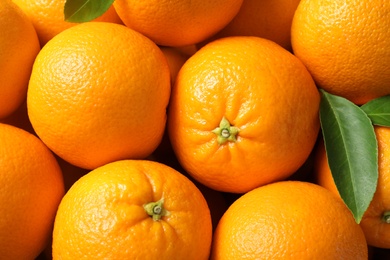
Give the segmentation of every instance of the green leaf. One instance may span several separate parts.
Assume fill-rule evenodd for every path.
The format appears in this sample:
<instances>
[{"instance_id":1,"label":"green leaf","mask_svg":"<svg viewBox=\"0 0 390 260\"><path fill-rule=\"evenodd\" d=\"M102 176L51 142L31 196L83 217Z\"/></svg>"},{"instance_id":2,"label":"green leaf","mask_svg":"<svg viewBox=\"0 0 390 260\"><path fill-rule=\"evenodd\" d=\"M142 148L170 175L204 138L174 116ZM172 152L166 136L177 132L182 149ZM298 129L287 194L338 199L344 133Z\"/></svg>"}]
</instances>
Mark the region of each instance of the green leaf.
<instances>
[{"instance_id":1,"label":"green leaf","mask_svg":"<svg viewBox=\"0 0 390 260\"><path fill-rule=\"evenodd\" d=\"M383 126L389 127L390 125L390 95L389 95L374 99L361 106L361 108L368 116L371 120L373 124Z\"/></svg>"},{"instance_id":2,"label":"green leaf","mask_svg":"<svg viewBox=\"0 0 390 260\"><path fill-rule=\"evenodd\" d=\"M360 223L363 215L370 203L376 190L378 175L378 153L377 142L372 122L361 108L344 98L330 94L321 89L320 120L329 165L337 188L341 196L345 203L352 212L356 222Z\"/></svg>"},{"instance_id":3,"label":"green leaf","mask_svg":"<svg viewBox=\"0 0 390 260\"><path fill-rule=\"evenodd\" d=\"M66 0L64 7L64 11L65 21L72 22L78 22L78 23L90 21L104 14L110 7L113 4L114 0Z\"/></svg>"}]
</instances>

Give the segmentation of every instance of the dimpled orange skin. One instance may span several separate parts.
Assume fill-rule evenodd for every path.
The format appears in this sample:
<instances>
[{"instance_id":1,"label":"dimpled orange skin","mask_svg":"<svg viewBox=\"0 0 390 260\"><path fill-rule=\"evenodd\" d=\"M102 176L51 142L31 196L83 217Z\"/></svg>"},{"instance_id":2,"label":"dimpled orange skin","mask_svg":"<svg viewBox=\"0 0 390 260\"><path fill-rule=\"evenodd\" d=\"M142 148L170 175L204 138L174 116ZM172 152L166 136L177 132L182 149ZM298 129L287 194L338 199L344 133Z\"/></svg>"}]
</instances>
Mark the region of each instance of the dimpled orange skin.
<instances>
[{"instance_id":1,"label":"dimpled orange skin","mask_svg":"<svg viewBox=\"0 0 390 260\"><path fill-rule=\"evenodd\" d=\"M170 94L170 72L165 58L158 46L144 36L122 25L99 22L89 22L72 27L58 35L43 47L35 62L30 81L27 98L28 113L32 125L38 136L58 155L65 160L81 168L92 169L115 160L133 158L145 158L158 146L164 132L166 119L166 109Z\"/></svg>"},{"instance_id":2,"label":"dimpled orange skin","mask_svg":"<svg viewBox=\"0 0 390 260\"><path fill-rule=\"evenodd\" d=\"M239 12L230 23L210 39L215 39L223 37L234 36L256 36L272 40L288 50L291 51L291 41L290 37L291 25L294 13L300 1L301 0L268 0L264 1L254 0L244 0Z\"/></svg>"},{"instance_id":3,"label":"dimpled orange skin","mask_svg":"<svg viewBox=\"0 0 390 260\"><path fill-rule=\"evenodd\" d=\"M1 189L0 198L0 210L1 214L0 223L0 250L2 259L34 259L43 251L50 239L55 216L57 208L64 193L64 185L61 170L55 158L49 149L35 136L19 128L5 124L0 123L0 185Z\"/></svg>"},{"instance_id":4,"label":"dimpled orange skin","mask_svg":"<svg viewBox=\"0 0 390 260\"><path fill-rule=\"evenodd\" d=\"M26 13L32 22L38 34L41 46L43 46L51 39L56 35L62 31L78 24L74 23L65 21L64 11L64 7L66 0L20 0L11 0L14 2ZM113 6L111 6L104 14L97 18L92 21L109 22L122 24L122 22L118 16Z\"/></svg>"},{"instance_id":5,"label":"dimpled orange skin","mask_svg":"<svg viewBox=\"0 0 390 260\"><path fill-rule=\"evenodd\" d=\"M169 46L182 46L194 44L204 40L220 30L229 23L238 12L242 4L243 0L215 0L211 1L201 0L154 0L150 1L128 0L115 0L114 6L119 16L125 25L142 33L160 45Z\"/></svg>"},{"instance_id":6,"label":"dimpled orange skin","mask_svg":"<svg viewBox=\"0 0 390 260\"><path fill-rule=\"evenodd\" d=\"M282 181L260 187L245 194L236 200L225 213L221 219L214 234L211 259L215 260L222 259L337 259L360 260L368 259L368 249L363 232L344 203L323 187L308 182L290 181Z\"/></svg>"},{"instance_id":7,"label":"dimpled orange skin","mask_svg":"<svg viewBox=\"0 0 390 260\"><path fill-rule=\"evenodd\" d=\"M179 73L172 91L168 115L168 126L169 136L176 155L183 168L197 180L207 186L220 191L242 193L264 184L285 178L292 174L305 162L313 147L319 131L319 120L318 115L320 95L310 75L300 61L290 53L275 43L256 37L232 37L217 40L205 46L186 61ZM217 140L217 135L211 131L218 127L223 116L239 130L237 140L220 145Z\"/></svg>"},{"instance_id":8,"label":"dimpled orange skin","mask_svg":"<svg viewBox=\"0 0 390 260\"><path fill-rule=\"evenodd\" d=\"M205 199L199 189L183 175L169 167L156 162L137 160L124 160L105 165L81 177L70 189L60 204L56 217L53 234L53 259L80 259L84 257L91 259L194 259L204 260L208 259L211 245L212 231L210 212ZM164 199L163 208L170 213L159 220L154 220L146 212L143 207L147 203L158 201Z\"/></svg>"},{"instance_id":9,"label":"dimpled orange skin","mask_svg":"<svg viewBox=\"0 0 390 260\"><path fill-rule=\"evenodd\" d=\"M371 246L382 248L390 249L390 224L385 222L383 218L384 214L390 215L390 128L375 126L375 131L378 142L379 168L379 173L377 187L376 191L372 200L360 223L366 237L367 243ZM316 157L314 168L317 183L322 186L328 189L338 196L340 196L333 179L327 160L327 158L323 142L321 142L316 150Z\"/></svg>"},{"instance_id":10,"label":"dimpled orange skin","mask_svg":"<svg viewBox=\"0 0 390 260\"><path fill-rule=\"evenodd\" d=\"M15 112L22 103L26 97L28 82L34 60L40 49L38 38L34 28L31 22L21 9L9 0L2 0L0 3L0 29L1 33L0 40L0 119L4 118Z\"/></svg>"},{"instance_id":11,"label":"dimpled orange skin","mask_svg":"<svg viewBox=\"0 0 390 260\"><path fill-rule=\"evenodd\" d=\"M390 1L386 0L365 1L355 0L302 0L298 6L292 24L291 33L293 50L296 56L301 59L312 75L318 86L333 94L344 97L357 104L363 104L374 98L390 94L389 84L390 80L390 47Z\"/></svg>"}]
</instances>

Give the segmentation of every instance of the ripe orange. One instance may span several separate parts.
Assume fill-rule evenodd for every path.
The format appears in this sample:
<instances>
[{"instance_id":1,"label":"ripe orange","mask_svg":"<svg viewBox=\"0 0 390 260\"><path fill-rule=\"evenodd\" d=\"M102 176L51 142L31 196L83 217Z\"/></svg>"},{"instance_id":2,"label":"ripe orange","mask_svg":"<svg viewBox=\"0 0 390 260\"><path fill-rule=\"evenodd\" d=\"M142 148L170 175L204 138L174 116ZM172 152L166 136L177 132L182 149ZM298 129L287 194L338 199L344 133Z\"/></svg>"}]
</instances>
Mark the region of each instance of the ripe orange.
<instances>
[{"instance_id":1,"label":"ripe orange","mask_svg":"<svg viewBox=\"0 0 390 260\"><path fill-rule=\"evenodd\" d=\"M216 190L237 193L243 193L261 185L285 178L292 174L305 162L314 146L319 130L319 121L318 114L320 98L319 93L310 75L299 59L275 43L258 37L243 37L223 38L210 43L191 56L180 70L172 91L168 115L168 130L170 141L179 161L185 170L198 181Z\"/></svg>"},{"instance_id":2,"label":"ripe orange","mask_svg":"<svg viewBox=\"0 0 390 260\"><path fill-rule=\"evenodd\" d=\"M51 236L52 227L57 208L64 193L64 187L61 170L55 158L49 149L35 136L23 130L13 126L0 123L0 185L1 189L0 198L0 210L1 214L0 223L0 250L2 259L33 259L39 255L48 243Z\"/></svg>"},{"instance_id":3,"label":"ripe orange","mask_svg":"<svg viewBox=\"0 0 390 260\"><path fill-rule=\"evenodd\" d=\"M176 79L178 73L180 69L185 62L190 56L178 48L174 47L169 47L161 46L160 48L165 56L167 60L170 71L171 79L171 84L173 85Z\"/></svg>"},{"instance_id":4,"label":"ripe orange","mask_svg":"<svg viewBox=\"0 0 390 260\"><path fill-rule=\"evenodd\" d=\"M211 244L212 232L211 218L207 203L199 189L186 177L172 168L156 162L141 160L124 160L111 163L98 168L80 178L70 189L64 197L59 207L55 221L53 236L53 259L79 259L84 258L97 259L208 259Z\"/></svg>"},{"instance_id":5,"label":"ripe orange","mask_svg":"<svg viewBox=\"0 0 390 260\"><path fill-rule=\"evenodd\" d=\"M365 213L360 223L366 237L367 243L372 246L377 247L390 249L390 128L377 126L379 127L375 127L375 131L378 142L379 166L379 176L377 185L377 189L369 207ZM329 167L323 142L320 142L316 150L315 165L314 169L316 177L316 182L339 196L340 196L335 184Z\"/></svg>"},{"instance_id":6,"label":"ripe orange","mask_svg":"<svg viewBox=\"0 0 390 260\"><path fill-rule=\"evenodd\" d=\"M26 13L32 22L38 34L41 46L43 46L52 38L60 32L77 24L65 21L64 12L64 7L66 0L38 0L40 1L32 0L11 0L14 2ZM123 24L116 12L113 6L112 6L101 16L95 19L94 21L112 22L113 23Z\"/></svg>"},{"instance_id":7,"label":"ripe orange","mask_svg":"<svg viewBox=\"0 0 390 260\"><path fill-rule=\"evenodd\" d=\"M291 44L290 33L291 25L294 13L300 1L301 0L268 0L264 1L254 0L244 0L239 12L230 23L210 39L208 41L223 37L232 36L256 36L272 40L288 50L291 51Z\"/></svg>"},{"instance_id":8,"label":"ripe orange","mask_svg":"<svg viewBox=\"0 0 390 260\"><path fill-rule=\"evenodd\" d=\"M366 242L363 232L344 203L327 190L317 185L308 182L290 181L282 181L254 189L236 200L228 209L221 219L214 234L211 259L339 259L362 260L368 258L368 251Z\"/></svg>"},{"instance_id":9,"label":"ripe orange","mask_svg":"<svg viewBox=\"0 0 390 260\"><path fill-rule=\"evenodd\" d=\"M0 118L5 118L14 112L22 103L26 97L28 82L34 60L40 49L38 38L33 26L21 9L9 0L2 0L0 3L0 29L1 33L0 40Z\"/></svg>"},{"instance_id":10,"label":"ripe orange","mask_svg":"<svg viewBox=\"0 0 390 260\"><path fill-rule=\"evenodd\" d=\"M195 44L206 39L220 30L229 23L238 12L243 0L219 0L207 1L203 0L183 1L165 1L155 0L149 1L127 0L115 0L114 6L119 16L125 25L145 35L160 45L171 46L182 46Z\"/></svg>"},{"instance_id":11,"label":"ripe orange","mask_svg":"<svg viewBox=\"0 0 390 260\"><path fill-rule=\"evenodd\" d=\"M353 0L302 0L299 5L294 15L291 32L293 50L296 56L301 59L311 73L318 86L333 94L342 96L357 104L363 104L374 98L389 94L390 70L388 66L390 62L390 18L390 1L386 0L367 1Z\"/></svg>"},{"instance_id":12,"label":"ripe orange","mask_svg":"<svg viewBox=\"0 0 390 260\"><path fill-rule=\"evenodd\" d=\"M100 22L88 22L70 28L55 37L43 47L34 64L28 91L27 102L29 117L32 125L38 136L59 156L70 163L80 168L91 169L119 159L136 158L145 158L158 146L164 132L166 120L166 109L170 94L170 72L165 58L158 46L141 34L122 25Z\"/></svg>"},{"instance_id":13,"label":"ripe orange","mask_svg":"<svg viewBox=\"0 0 390 260\"><path fill-rule=\"evenodd\" d=\"M181 52L189 56L191 56L198 51L199 48L198 48L196 44L194 44L190 45L177 47L175 48L181 51Z\"/></svg>"}]
</instances>

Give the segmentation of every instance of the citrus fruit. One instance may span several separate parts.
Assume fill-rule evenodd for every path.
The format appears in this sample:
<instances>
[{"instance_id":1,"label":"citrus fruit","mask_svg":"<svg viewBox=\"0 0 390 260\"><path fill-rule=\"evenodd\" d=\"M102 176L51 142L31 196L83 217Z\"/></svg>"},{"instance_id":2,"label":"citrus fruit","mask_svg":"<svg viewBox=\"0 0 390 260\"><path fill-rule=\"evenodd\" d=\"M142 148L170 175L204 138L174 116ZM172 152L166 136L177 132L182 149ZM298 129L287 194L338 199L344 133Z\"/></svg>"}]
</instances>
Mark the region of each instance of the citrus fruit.
<instances>
[{"instance_id":1,"label":"citrus fruit","mask_svg":"<svg viewBox=\"0 0 390 260\"><path fill-rule=\"evenodd\" d=\"M265 38L274 41L291 52L291 41L290 37L291 25L294 13L300 0L264 0L260 1L256 0L244 0L239 12L227 26L226 26L215 35L205 42L223 37L234 36L255 36Z\"/></svg>"},{"instance_id":2,"label":"citrus fruit","mask_svg":"<svg viewBox=\"0 0 390 260\"><path fill-rule=\"evenodd\" d=\"M349 259L353 260L362 259L367 259L368 255L367 245L363 232L344 203L330 192L324 188L308 182L290 181L281 181L257 188L241 196L230 206L222 217L213 236L211 259Z\"/></svg>"},{"instance_id":3,"label":"citrus fruit","mask_svg":"<svg viewBox=\"0 0 390 260\"><path fill-rule=\"evenodd\" d=\"M186 53L175 47L169 47L161 46L160 48L167 60L170 71L171 79L171 84L173 85L180 69L185 62L185 61L191 56Z\"/></svg>"},{"instance_id":4,"label":"citrus fruit","mask_svg":"<svg viewBox=\"0 0 390 260\"><path fill-rule=\"evenodd\" d=\"M163 1L155 0L149 1L127 0L116 0L114 3L115 10L125 25L145 35L160 45L171 46L182 46L195 44L211 36L228 24L238 12L242 4L243 0L221 0L207 1L203 0L183 1Z\"/></svg>"},{"instance_id":5,"label":"citrus fruit","mask_svg":"<svg viewBox=\"0 0 390 260\"><path fill-rule=\"evenodd\" d=\"M191 44L193 45L181 46L175 48L179 50L180 50L180 51L188 56L192 56L198 49L197 45L195 44Z\"/></svg>"},{"instance_id":6,"label":"citrus fruit","mask_svg":"<svg viewBox=\"0 0 390 260\"><path fill-rule=\"evenodd\" d=\"M67 22L64 15L64 8L66 0L38 0L40 1L32 0L11 0L14 2L26 13L33 24L37 32L40 42L41 46L43 46L52 38L60 32L64 30L73 26L77 25L77 23ZM123 24L112 5L103 15L93 20L94 21L112 22L113 23Z\"/></svg>"},{"instance_id":7,"label":"citrus fruit","mask_svg":"<svg viewBox=\"0 0 390 260\"><path fill-rule=\"evenodd\" d=\"M26 97L28 82L34 60L40 49L38 38L33 26L30 21L20 8L9 0L5 0L0 2L0 32L1 30L0 42L0 118L5 118L14 112L22 103Z\"/></svg>"},{"instance_id":8,"label":"citrus fruit","mask_svg":"<svg viewBox=\"0 0 390 260\"><path fill-rule=\"evenodd\" d=\"M389 94L390 71L388 67L390 60L390 51L388 47L390 43L390 1L386 0L368 1L352 0L348 1L342 0L302 0L298 6L293 19L291 31L292 46L295 55L302 60L312 75L318 86L332 94L344 97L357 104L363 104L374 98Z\"/></svg>"},{"instance_id":9,"label":"citrus fruit","mask_svg":"<svg viewBox=\"0 0 390 260\"><path fill-rule=\"evenodd\" d=\"M158 146L164 132L166 120L166 109L170 94L170 74L167 62L159 47L146 37L137 32L122 25L103 22L88 22L69 28L56 36L42 48L34 64L27 96L27 104L30 121L37 134L49 148L66 161L80 168L91 169L119 159L136 158L145 158Z\"/></svg>"},{"instance_id":10,"label":"citrus fruit","mask_svg":"<svg viewBox=\"0 0 390 260\"><path fill-rule=\"evenodd\" d=\"M2 215L0 219L0 250L2 259L33 259L39 255L46 246L50 239L55 216L57 208L64 193L64 185L60 168L55 158L49 149L35 136L23 130L13 126L0 123L0 184L1 188L0 199L0 211Z\"/></svg>"},{"instance_id":11,"label":"citrus fruit","mask_svg":"<svg viewBox=\"0 0 390 260\"><path fill-rule=\"evenodd\" d=\"M310 75L302 63L288 51L271 41L257 37L242 36L222 38L207 44L188 59L179 72L171 96L168 115L168 134L174 151L181 165L194 179L211 188L221 191L239 193L243 193L261 185L285 178L292 174L306 161L314 146L319 130L319 120L318 115L320 95Z\"/></svg>"},{"instance_id":12,"label":"citrus fruit","mask_svg":"<svg viewBox=\"0 0 390 260\"><path fill-rule=\"evenodd\" d=\"M379 167L379 173L376 191L372 200L367 210L363 216L360 224L365 234L367 242L371 246L390 249L390 243L390 177L390 128L375 126L375 131L378 142L378 151L379 159L378 163ZM328 189L338 196L340 196L335 184L330 170L326 153L323 141L321 141L316 149L314 170L316 178L316 183Z\"/></svg>"},{"instance_id":13,"label":"citrus fruit","mask_svg":"<svg viewBox=\"0 0 390 260\"><path fill-rule=\"evenodd\" d=\"M56 215L53 234L53 259L80 259L84 257L92 259L100 258L105 259L208 259L211 244L212 228L210 213L207 203L199 189L186 177L174 169L159 163L145 160L123 160L107 164L92 171L82 177L71 187L62 200Z\"/></svg>"}]
</instances>

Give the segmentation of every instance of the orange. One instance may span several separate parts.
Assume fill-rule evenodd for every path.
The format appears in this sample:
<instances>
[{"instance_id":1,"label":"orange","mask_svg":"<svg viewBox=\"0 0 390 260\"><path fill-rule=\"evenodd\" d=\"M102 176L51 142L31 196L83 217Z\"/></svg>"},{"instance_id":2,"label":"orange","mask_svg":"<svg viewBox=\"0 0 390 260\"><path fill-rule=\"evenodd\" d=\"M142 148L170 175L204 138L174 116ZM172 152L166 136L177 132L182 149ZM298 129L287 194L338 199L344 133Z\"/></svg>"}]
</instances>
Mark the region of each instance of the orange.
<instances>
[{"instance_id":1,"label":"orange","mask_svg":"<svg viewBox=\"0 0 390 260\"><path fill-rule=\"evenodd\" d=\"M178 48L174 47L169 47L161 46L160 48L167 60L170 71L171 79L171 84L173 85L180 69L185 62L185 61L191 56L186 53Z\"/></svg>"},{"instance_id":2,"label":"orange","mask_svg":"<svg viewBox=\"0 0 390 260\"><path fill-rule=\"evenodd\" d=\"M223 37L232 36L256 36L272 40L288 50L291 51L291 41L290 37L291 25L294 13L300 1L301 0L261 0L263 1L255 0L244 0L239 12L230 23L210 39L208 41Z\"/></svg>"},{"instance_id":3,"label":"orange","mask_svg":"<svg viewBox=\"0 0 390 260\"><path fill-rule=\"evenodd\" d=\"M388 67L390 63L390 29L390 1L386 0L365 1L355 0L302 0L297 8L293 19L291 33L293 51L297 57L301 59L308 69L319 87L333 94L344 97L357 104L363 104L374 98L389 94L390 71Z\"/></svg>"},{"instance_id":4,"label":"orange","mask_svg":"<svg viewBox=\"0 0 390 260\"><path fill-rule=\"evenodd\" d=\"M34 60L40 49L38 38L33 26L27 17L20 8L9 0L2 0L0 3L0 29L1 33L0 40L0 119L8 116L17 110L17 109L23 102L26 97L28 82Z\"/></svg>"},{"instance_id":5,"label":"orange","mask_svg":"<svg viewBox=\"0 0 390 260\"><path fill-rule=\"evenodd\" d=\"M79 259L84 258L97 259L208 259L211 244L212 232L211 218L207 203L201 192L189 179L174 169L159 163L145 160L122 160L105 165L94 170L80 178L70 189L61 202L56 216L53 234L53 259Z\"/></svg>"},{"instance_id":6,"label":"orange","mask_svg":"<svg viewBox=\"0 0 390 260\"><path fill-rule=\"evenodd\" d=\"M319 121L318 114L320 98L319 93L310 75L302 63L288 51L271 41L257 37L242 36L225 38L214 41L205 46L190 57L180 70L172 91L168 115L168 133L174 151L183 168L198 181L211 188L221 191L237 193L243 193L261 185L286 178L292 174L305 162L314 146L319 130Z\"/></svg>"},{"instance_id":7,"label":"orange","mask_svg":"<svg viewBox=\"0 0 390 260\"><path fill-rule=\"evenodd\" d=\"M375 247L385 248L390 249L390 128L375 126L375 131L378 142L378 151L379 159L378 163L379 167L379 173L377 187L376 191L372 200L360 223L360 224L365 234L368 244ZM316 177L316 182L322 186L328 189L338 196L340 196L335 184L329 167L323 142L320 142L316 150L315 165L314 169Z\"/></svg>"},{"instance_id":8,"label":"orange","mask_svg":"<svg viewBox=\"0 0 390 260\"><path fill-rule=\"evenodd\" d=\"M160 142L164 132L166 120L166 109L170 94L170 74L167 62L159 47L143 35L122 25L100 22L88 22L70 28L55 37L43 47L34 64L27 96L28 113L32 125L37 134L49 148L66 161L80 168L91 169L119 159L138 158L145 158L154 151Z\"/></svg>"},{"instance_id":9,"label":"orange","mask_svg":"<svg viewBox=\"0 0 390 260\"><path fill-rule=\"evenodd\" d=\"M191 56L199 49L196 44L192 44L192 45L176 47L176 49L180 50L180 51L188 56Z\"/></svg>"},{"instance_id":10,"label":"orange","mask_svg":"<svg viewBox=\"0 0 390 260\"><path fill-rule=\"evenodd\" d=\"M43 46L52 38L60 32L77 24L65 21L64 11L64 7L66 0L38 0L40 1L32 0L11 0L14 2L26 13L32 22L38 34L41 46ZM93 20L96 21L110 22L115 23L122 24L122 22L118 16L113 6L112 6L101 16Z\"/></svg>"},{"instance_id":11,"label":"orange","mask_svg":"<svg viewBox=\"0 0 390 260\"><path fill-rule=\"evenodd\" d=\"M222 217L214 234L211 259L339 259L362 260L368 258L368 251L366 242L363 232L344 203L326 189L312 183L295 181L281 181L254 189L237 199L228 209Z\"/></svg>"},{"instance_id":12,"label":"orange","mask_svg":"<svg viewBox=\"0 0 390 260\"><path fill-rule=\"evenodd\" d=\"M64 185L60 168L55 158L49 149L35 136L23 130L13 126L0 123L0 185L1 189L0 198L0 210L1 214L0 223L0 250L2 259L33 259L39 255L46 246L50 239L55 216L57 208L64 193Z\"/></svg>"},{"instance_id":13,"label":"orange","mask_svg":"<svg viewBox=\"0 0 390 260\"><path fill-rule=\"evenodd\" d=\"M165 1L155 0L149 1L127 0L116 0L113 4L117 13L125 25L145 35L160 45L169 46L183 46L195 44L206 39L220 30L230 22L238 12L242 4L243 0L218 0L208 1L204 0L180 1Z\"/></svg>"}]
</instances>

